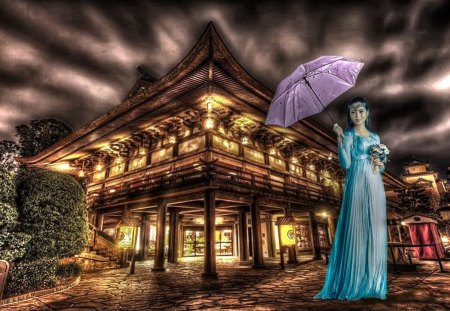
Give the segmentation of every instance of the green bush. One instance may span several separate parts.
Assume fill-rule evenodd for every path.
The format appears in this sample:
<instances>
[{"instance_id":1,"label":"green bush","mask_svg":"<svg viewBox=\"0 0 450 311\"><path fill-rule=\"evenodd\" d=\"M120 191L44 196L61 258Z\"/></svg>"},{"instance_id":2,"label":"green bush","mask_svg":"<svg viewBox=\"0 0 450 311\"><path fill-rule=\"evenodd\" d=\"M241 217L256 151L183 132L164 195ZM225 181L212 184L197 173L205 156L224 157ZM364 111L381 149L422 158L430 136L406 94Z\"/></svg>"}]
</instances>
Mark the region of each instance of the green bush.
<instances>
[{"instance_id":1,"label":"green bush","mask_svg":"<svg viewBox=\"0 0 450 311\"><path fill-rule=\"evenodd\" d=\"M0 202L13 202L15 198L15 190L13 177L11 173L1 166L0 167Z\"/></svg>"},{"instance_id":2,"label":"green bush","mask_svg":"<svg viewBox=\"0 0 450 311\"><path fill-rule=\"evenodd\" d=\"M25 231L33 236L27 246L25 258L31 260L47 257L71 257L81 252L87 243L88 237L88 225L85 195L79 183L71 176L57 172L38 169L30 169L17 178L18 207L19 218L22 222L27 224Z\"/></svg>"},{"instance_id":3,"label":"green bush","mask_svg":"<svg viewBox=\"0 0 450 311\"><path fill-rule=\"evenodd\" d=\"M4 168L0 167L0 259L12 261L23 256L25 252L25 247L30 239L30 236L20 231L17 221L18 215L15 205L15 188L12 175Z\"/></svg>"},{"instance_id":4,"label":"green bush","mask_svg":"<svg viewBox=\"0 0 450 311\"><path fill-rule=\"evenodd\" d=\"M56 273L57 276L63 278L68 278L77 276L81 275L82 271L81 265L75 262L74 263L70 263L61 265L58 266Z\"/></svg>"},{"instance_id":5,"label":"green bush","mask_svg":"<svg viewBox=\"0 0 450 311\"><path fill-rule=\"evenodd\" d=\"M58 258L42 258L34 261L24 261L15 263L8 276L5 291L5 296L9 297L32 291L53 287L56 285L56 272L58 265Z\"/></svg>"}]
</instances>

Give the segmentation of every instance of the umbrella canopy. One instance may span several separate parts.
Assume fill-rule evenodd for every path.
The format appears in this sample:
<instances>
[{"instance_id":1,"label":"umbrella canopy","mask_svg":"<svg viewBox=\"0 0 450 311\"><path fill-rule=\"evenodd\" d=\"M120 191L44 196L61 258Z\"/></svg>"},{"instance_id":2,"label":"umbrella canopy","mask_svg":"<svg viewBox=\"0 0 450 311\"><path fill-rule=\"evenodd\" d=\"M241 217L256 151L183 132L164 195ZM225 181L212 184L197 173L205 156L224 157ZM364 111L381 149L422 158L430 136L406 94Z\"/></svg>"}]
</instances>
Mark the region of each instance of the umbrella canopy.
<instances>
[{"instance_id":1,"label":"umbrella canopy","mask_svg":"<svg viewBox=\"0 0 450 311\"><path fill-rule=\"evenodd\" d=\"M364 64L339 56L322 56L310 62L301 65L290 75L280 82L272 101L265 123L267 125L278 125L283 127L287 127L299 120L323 111L327 105L337 97L355 85L357 77Z\"/></svg>"}]
</instances>

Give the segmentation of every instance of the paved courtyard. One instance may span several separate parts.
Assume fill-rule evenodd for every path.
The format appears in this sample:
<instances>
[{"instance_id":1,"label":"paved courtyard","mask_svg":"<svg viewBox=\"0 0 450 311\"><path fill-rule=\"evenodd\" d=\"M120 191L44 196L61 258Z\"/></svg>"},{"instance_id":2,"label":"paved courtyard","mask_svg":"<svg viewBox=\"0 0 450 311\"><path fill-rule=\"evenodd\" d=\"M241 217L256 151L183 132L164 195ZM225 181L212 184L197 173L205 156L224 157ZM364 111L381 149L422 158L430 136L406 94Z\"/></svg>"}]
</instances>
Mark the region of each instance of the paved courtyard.
<instances>
[{"instance_id":1,"label":"paved courtyard","mask_svg":"<svg viewBox=\"0 0 450 311\"><path fill-rule=\"evenodd\" d=\"M219 259L217 266L219 277L215 279L202 279L201 274L203 267L201 260L183 260L178 264L166 264L167 272L150 272L154 261L137 262L135 275L129 276L126 268L102 271L83 275L82 280L78 285L65 291L13 305L5 306L3 310L199 310L352 310L450 310L450 273L440 273L437 263L423 264L414 272L389 273L389 292L387 300L365 299L354 301L342 301L334 300L316 301L312 298L322 287L326 271L325 261L308 261L301 257L302 263L298 265L288 265L286 270L281 271L276 260L265 258L266 269L253 269L249 266L239 265L235 259ZM450 272L450 262L445 262L445 269Z\"/></svg>"}]
</instances>

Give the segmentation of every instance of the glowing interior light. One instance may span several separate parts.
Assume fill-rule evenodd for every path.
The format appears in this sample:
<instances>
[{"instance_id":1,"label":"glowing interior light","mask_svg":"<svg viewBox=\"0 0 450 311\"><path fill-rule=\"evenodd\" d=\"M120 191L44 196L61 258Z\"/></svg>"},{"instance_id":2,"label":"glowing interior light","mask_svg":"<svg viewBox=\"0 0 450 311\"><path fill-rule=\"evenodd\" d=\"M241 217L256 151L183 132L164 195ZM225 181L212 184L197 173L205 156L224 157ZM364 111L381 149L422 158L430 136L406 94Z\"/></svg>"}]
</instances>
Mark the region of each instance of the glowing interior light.
<instances>
[{"instance_id":1,"label":"glowing interior light","mask_svg":"<svg viewBox=\"0 0 450 311\"><path fill-rule=\"evenodd\" d=\"M328 157L328 160L332 160L332 153L330 153Z\"/></svg>"},{"instance_id":2,"label":"glowing interior light","mask_svg":"<svg viewBox=\"0 0 450 311\"><path fill-rule=\"evenodd\" d=\"M57 170L70 170L71 168L70 164L68 163L60 163L55 166Z\"/></svg>"},{"instance_id":3,"label":"glowing interior light","mask_svg":"<svg viewBox=\"0 0 450 311\"><path fill-rule=\"evenodd\" d=\"M271 155L275 155L276 153L276 149L275 148L271 148L269 151L270 156Z\"/></svg>"},{"instance_id":4,"label":"glowing interior light","mask_svg":"<svg viewBox=\"0 0 450 311\"><path fill-rule=\"evenodd\" d=\"M81 170L78 175L80 177L85 177L85 172L82 170Z\"/></svg>"},{"instance_id":5,"label":"glowing interior light","mask_svg":"<svg viewBox=\"0 0 450 311\"><path fill-rule=\"evenodd\" d=\"M208 113L210 113L212 109L213 102L213 98L210 96L208 96L206 100L207 108Z\"/></svg>"},{"instance_id":6,"label":"glowing interior light","mask_svg":"<svg viewBox=\"0 0 450 311\"><path fill-rule=\"evenodd\" d=\"M173 144L176 143L176 136L172 135L169 137L169 143Z\"/></svg>"},{"instance_id":7,"label":"glowing interior light","mask_svg":"<svg viewBox=\"0 0 450 311\"><path fill-rule=\"evenodd\" d=\"M444 236L441 237L442 242L445 244L447 244L449 241L448 237L444 235Z\"/></svg>"},{"instance_id":8,"label":"glowing interior light","mask_svg":"<svg viewBox=\"0 0 450 311\"><path fill-rule=\"evenodd\" d=\"M405 225L407 224L403 221L401 221L401 225Z\"/></svg>"},{"instance_id":9,"label":"glowing interior light","mask_svg":"<svg viewBox=\"0 0 450 311\"><path fill-rule=\"evenodd\" d=\"M214 120L211 118L207 118L205 121L205 127L209 129L214 127Z\"/></svg>"},{"instance_id":10,"label":"glowing interior light","mask_svg":"<svg viewBox=\"0 0 450 311\"><path fill-rule=\"evenodd\" d=\"M249 142L249 138L247 136L243 136L241 142L242 140L242 144L248 144Z\"/></svg>"},{"instance_id":11,"label":"glowing interior light","mask_svg":"<svg viewBox=\"0 0 450 311\"><path fill-rule=\"evenodd\" d=\"M291 157L291 161L293 164L297 164L298 163L298 159L294 156Z\"/></svg>"},{"instance_id":12,"label":"glowing interior light","mask_svg":"<svg viewBox=\"0 0 450 311\"><path fill-rule=\"evenodd\" d=\"M111 193L115 193L117 191L114 189L110 189L109 192Z\"/></svg>"},{"instance_id":13,"label":"glowing interior light","mask_svg":"<svg viewBox=\"0 0 450 311\"><path fill-rule=\"evenodd\" d=\"M139 151L140 156L141 155L145 155L146 153L146 152L145 148L140 148Z\"/></svg>"},{"instance_id":14,"label":"glowing interior light","mask_svg":"<svg viewBox=\"0 0 450 311\"><path fill-rule=\"evenodd\" d=\"M326 217L328 217L328 214L326 212L322 212L321 215L321 216L325 218Z\"/></svg>"},{"instance_id":15,"label":"glowing interior light","mask_svg":"<svg viewBox=\"0 0 450 311\"><path fill-rule=\"evenodd\" d=\"M103 165L99 163L99 165L98 163L95 167L96 171L100 171L103 170Z\"/></svg>"}]
</instances>

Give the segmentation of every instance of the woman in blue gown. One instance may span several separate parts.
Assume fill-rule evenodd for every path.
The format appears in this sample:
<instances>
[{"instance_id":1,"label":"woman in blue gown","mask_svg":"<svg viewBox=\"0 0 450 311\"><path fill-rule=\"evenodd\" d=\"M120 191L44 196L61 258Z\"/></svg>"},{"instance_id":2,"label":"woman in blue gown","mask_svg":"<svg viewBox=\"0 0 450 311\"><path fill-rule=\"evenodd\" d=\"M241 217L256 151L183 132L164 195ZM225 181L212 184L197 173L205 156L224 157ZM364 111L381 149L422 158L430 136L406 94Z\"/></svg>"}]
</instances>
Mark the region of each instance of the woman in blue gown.
<instances>
[{"instance_id":1,"label":"woman in blue gown","mask_svg":"<svg viewBox=\"0 0 450 311\"><path fill-rule=\"evenodd\" d=\"M380 137L375 133L369 131L369 111L368 102L363 98L355 98L349 101L347 118L349 127L345 132L336 123L334 129L338 136L339 148L338 146L339 163L346 171L343 199L337 224L335 237L332 247L325 282L322 290L313 299L329 299L352 300L371 297L386 300L387 288L387 238L386 199L383 181L381 175L384 171L384 165L378 158L371 164L369 147L373 144L380 144Z\"/></svg>"}]
</instances>

